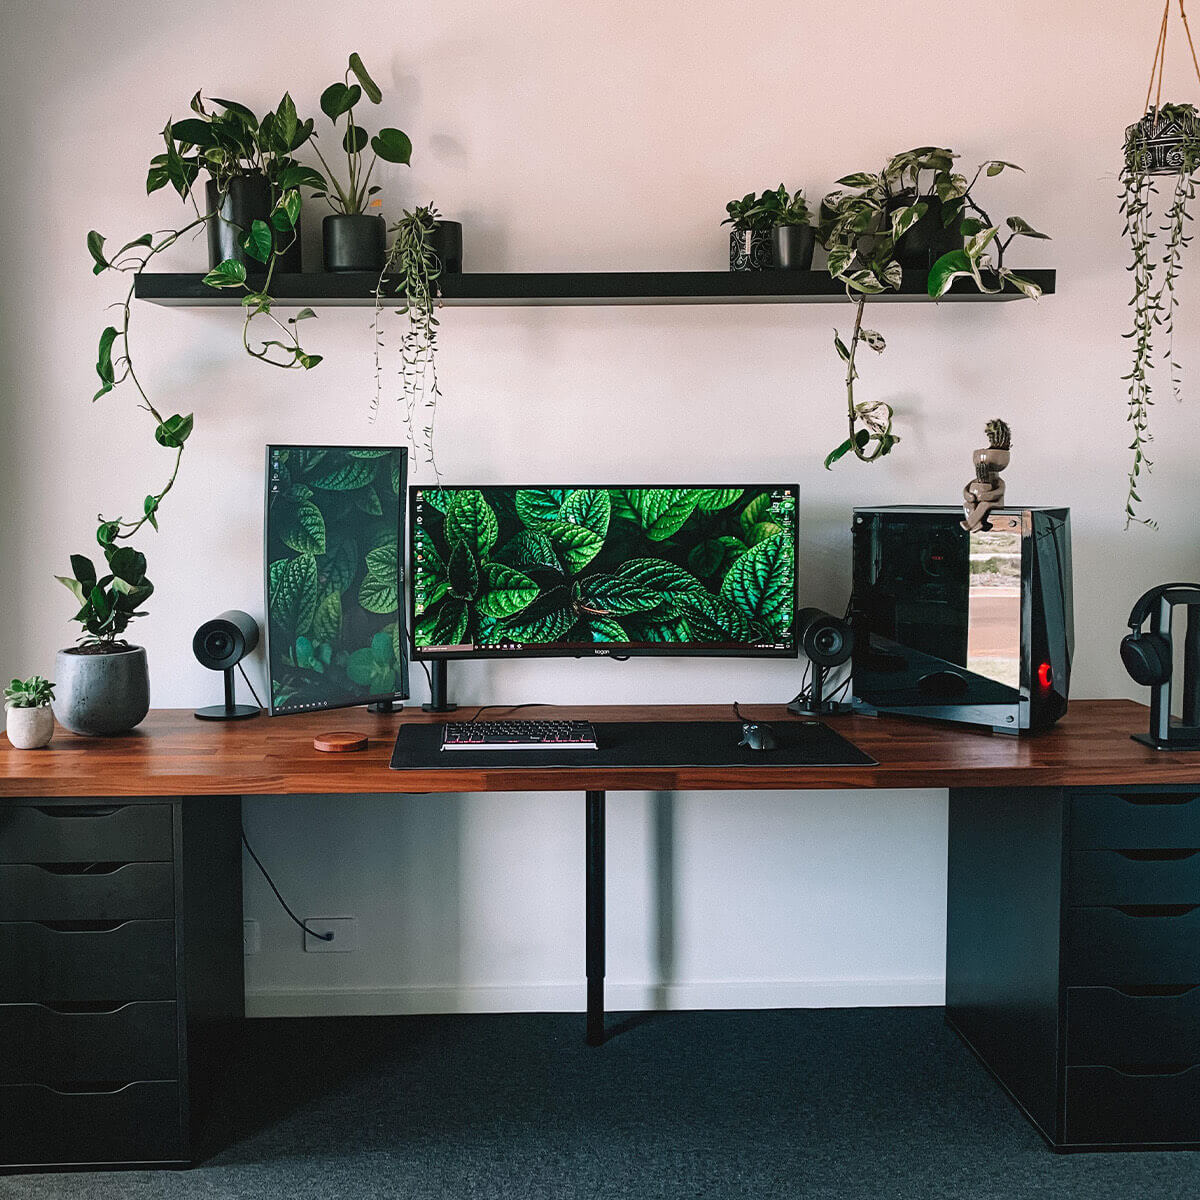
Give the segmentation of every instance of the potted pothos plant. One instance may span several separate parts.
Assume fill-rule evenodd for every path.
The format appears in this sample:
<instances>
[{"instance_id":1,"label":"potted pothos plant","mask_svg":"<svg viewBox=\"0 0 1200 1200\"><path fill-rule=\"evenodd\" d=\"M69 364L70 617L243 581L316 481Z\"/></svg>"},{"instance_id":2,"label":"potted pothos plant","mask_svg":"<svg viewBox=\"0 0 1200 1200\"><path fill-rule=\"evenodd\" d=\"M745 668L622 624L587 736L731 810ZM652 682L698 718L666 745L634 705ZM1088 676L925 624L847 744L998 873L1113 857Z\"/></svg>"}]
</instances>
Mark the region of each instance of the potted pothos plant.
<instances>
[{"instance_id":1,"label":"potted pothos plant","mask_svg":"<svg viewBox=\"0 0 1200 1200\"><path fill-rule=\"evenodd\" d=\"M358 53L351 53L343 81L332 84L321 95L320 106L337 131L339 119L345 117L342 147L348 163L344 182L334 173L314 138L313 147L328 177L313 188L312 197L326 200L333 212L324 218L322 230L325 269L330 272L380 271L385 257L386 231L384 216L366 211L381 186L370 182L378 160L408 166L413 148L409 137L400 129L385 127L372 137L355 119L354 109L365 94L372 104L379 105L383 93L367 71Z\"/></svg>"},{"instance_id":2,"label":"potted pothos plant","mask_svg":"<svg viewBox=\"0 0 1200 1200\"><path fill-rule=\"evenodd\" d=\"M882 334L863 325L866 300L872 295L901 290L905 262L928 264L927 292L937 300L960 278L970 278L982 292L1013 290L1037 300L1042 292L1036 284L1012 271L1004 262L1003 254L1014 237L1046 238L1021 217L1008 217L1002 232L976 201L973 190L981 177L993 177L1008 169L1022 170L1014 164L994 159L981 164L971 179L953 169L956 153L944 148L922 147L894 156L878 174L858 172L839 179L839 189L822 200L820 234L831 276L841 281L856 306L854 323L848 343L835 328L833 344L845 368L848 436L825 457L826 469L849 454L866 463L886 456L900 439L893 429L894 409L884 401L856 401L857 353L862 344L879 354L887 347ZM920 233L915 242L904 242L915 232ZM936 259L928 260L935 249L941 251Z\"/></svg>"},{"instance_id":3,"label":"potted pothos plant","mask_svg":"<svg viewBox=\"0 0 1200 1200\"><path fill-rule=\"evenodd\" d=\"M11 745L17 749L36 749L46 746L53 736L54 718L50 705L54 697L54 684L41 676L35 675L25 680L15 679L5 688L6 730Z\"/></svg>"},{"instance_id":4,"label":"potted pothos plant","mask_svg":"<svg viewBox=\"0 0 1200 1200\"><path fill-rule=\"evenodd\" d=\"M412 453L432 466L435 476L439 475L434 449L435 418L440 394L437 370L437 342L439 321L435 312L442 276L455 268L461 270L462 243L461 224L444 221L433 204L406 210L391 229L392 241L375 288L375 396L372 408L372 420L377 412L383 389L383 361L384 339L381 321L385 295L397 295L401 301L396 313L406 320L400 343L401 398L404 409L404 418Z\"/></svg>"},{"instance_id":5,"label":"potted pothos plant","mask_svg":"<svg viewBox=\"0 0 1200 1200\"><path fill-rule=\"evenodd\" d=\"M762 270L770 267L772 261L771 250L771 231L774 223L771 214L759 196L751 191L742 198L729 201L726 206L727 216L721 223L730 225L729 244L730 271ZM764 192L764 197L772 194Z\"/></svg>"},{"instance_id":6,"label":"potted pothos plant","mask_svg":"<svg viewBox=\"0 0 1200 1200\"><path fill-rule=\"evenodd\" d=\"M777 190L764 192L758 202L758 206L770 219L771 254L774 267L786 270L807 270L811 268L816 232L812 216L802 189L791 194L781 182Z\"/></svg>"},{"instance_id":7,"label":"potted pothos plant","mask_svg":"<svg viewBox=\"0 0 1200 1200\"><path fill-rule=\"evenodd\" d=\"M78 645L58 651L56 662L57 694L53 708L60 723L74 732L87 735L109 735L127 732L143 721L149 709L149 681L145 648L128 643L123 636L131 621L145 614L142 606L155 589L146 575L146 557L131 547L115 544L116 532L110 522L99 530L104 558L107 569L99 574L93 561L84 555L71 555L71 575L58 577L73 595L79 607L73 618L83 629Z\"/></svg>"},{"instance_id":8,"label":"potted pothos plant","mask_svg":"<svg viewBox=\"0 0 1200 1200\"><path fill-rule=\"evenodd\" d=\"M1126 130L1120 208L1131 253L1133 327L1127 336L1134 346L1130 371L1122 378L1128 382L1128 420L1132 426L1132 464L1129 472L1125 509L1126 527L1135 522L1154 527L1155 521L1137 515L1142 470L1148 473L1152 465L1147 453L1152 388L1151 379L1157 329L1167 342L1162 358L1168 367L1172 392L1181 400L1181 377L1174 340L1179 277L1182 269L1182 252L1191 239L1188 229L1196 193L1196 171L1200 163L1200 114L1192 104L1167 104L1156 107ZM1159 177L1165 179L1169 198L1159 226L1153 219Z\"/></svg>"}]
</instances>

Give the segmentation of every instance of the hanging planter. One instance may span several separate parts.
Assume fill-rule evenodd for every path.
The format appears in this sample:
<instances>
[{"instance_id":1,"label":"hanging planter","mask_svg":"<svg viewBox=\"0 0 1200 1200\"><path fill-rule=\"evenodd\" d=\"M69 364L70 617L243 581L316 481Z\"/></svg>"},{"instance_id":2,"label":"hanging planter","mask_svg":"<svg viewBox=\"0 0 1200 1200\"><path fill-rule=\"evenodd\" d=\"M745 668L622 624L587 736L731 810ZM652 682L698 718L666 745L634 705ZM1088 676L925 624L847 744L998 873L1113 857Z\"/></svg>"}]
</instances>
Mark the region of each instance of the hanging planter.
<instances>
[{"instance_id":1,"label":"hanging planter","mask_svg":"<svg viewBox=\"0 0 1200 1200\"><path fill-rule=\"evenodd\" d=\"M1173 395L1181 400L1181 372L1173 348L1178 281L1182 267L1182 252L1190 240L1188 225L1196 192L1196 170L1200 163L1200 114L1192 104L1163 103L1161 98L1171 0L1166 0L1146 100L1146 115L1125 130L1121 207L1132 256L1134 324L1127 337L1134 343L1130 371L1122 378L1128 382L1128 420L1134 428L1130 445L1133 455L1125 505L1126 529L1133 521L1154 527L1155 522L1137 513L1142 472L1152 468L1146 447L1151 438L1149 425L1156 332L1167 339L1160 360L1168 365ZM1180 16L1198 81L1200 67L1182 0L1178 0ZM1161 180L1168 197L1165 210L1154 212Z\"/></svg>"}]
</instances>

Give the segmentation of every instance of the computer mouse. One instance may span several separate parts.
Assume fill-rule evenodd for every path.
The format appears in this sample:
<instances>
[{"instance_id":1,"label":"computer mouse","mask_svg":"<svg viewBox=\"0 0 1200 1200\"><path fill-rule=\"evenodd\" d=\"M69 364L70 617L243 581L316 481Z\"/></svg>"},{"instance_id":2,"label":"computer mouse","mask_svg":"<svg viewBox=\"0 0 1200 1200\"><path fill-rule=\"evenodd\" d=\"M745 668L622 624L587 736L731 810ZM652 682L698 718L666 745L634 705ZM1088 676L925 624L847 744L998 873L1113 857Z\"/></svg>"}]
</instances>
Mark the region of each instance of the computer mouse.
<instances>
[{"instance_id":1,"label":"computer mouse","mask_svg":"<svg viewBox=\"0 0 1200 1200\"><path fill-rule=\"evenodd\" d=\"M741 740L738 744L756 751L768 751L777 748L777 742L773 731L768 725L760 723L744 722L742 726L743 735Z\"/></svg>"}]
</instances>

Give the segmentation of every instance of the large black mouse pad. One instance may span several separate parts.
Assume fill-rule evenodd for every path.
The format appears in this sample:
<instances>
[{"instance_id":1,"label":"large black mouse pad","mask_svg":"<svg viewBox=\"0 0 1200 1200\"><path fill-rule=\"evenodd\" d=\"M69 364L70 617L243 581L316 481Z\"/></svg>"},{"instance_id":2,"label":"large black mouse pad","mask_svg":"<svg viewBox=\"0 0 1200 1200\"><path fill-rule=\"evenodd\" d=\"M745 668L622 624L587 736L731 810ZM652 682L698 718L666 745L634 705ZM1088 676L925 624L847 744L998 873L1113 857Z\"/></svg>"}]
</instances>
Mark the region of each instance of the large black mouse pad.
<instances>
[{"instance_id":1,"label":"large black mouse pad","mask_svg":"<svg viewBox=\"0 0 1200 1200\"><path fill-rule=\"evenodd\" d=\"M781 721L769 724L778 745L771 751L759 751L738 745L743 733L741 721L719 722L595 722L598 750L555 748L531 750L441 750L442 726L437 724L405 724L400 729L390 763L392 769L491 769L509 767L715 767L730 766L783 767L874 766L878 763L839 734L818 721Z\"/></svg>"}]
</instances>

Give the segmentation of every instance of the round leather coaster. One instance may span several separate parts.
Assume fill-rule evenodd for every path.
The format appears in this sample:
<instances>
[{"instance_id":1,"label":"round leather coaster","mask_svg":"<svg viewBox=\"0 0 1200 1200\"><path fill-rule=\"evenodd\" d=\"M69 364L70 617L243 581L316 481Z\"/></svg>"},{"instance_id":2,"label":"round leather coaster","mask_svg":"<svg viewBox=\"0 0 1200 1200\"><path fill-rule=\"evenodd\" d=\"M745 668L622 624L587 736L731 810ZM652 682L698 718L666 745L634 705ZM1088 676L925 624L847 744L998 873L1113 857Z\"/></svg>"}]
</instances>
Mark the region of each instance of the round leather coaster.
<instances>
[{"instance_id":1,"label":"round leather coaster","mask_svg":"<svg viewBox=\"0 0 1200 1200\"><path fill-rule=\"evenodd\" d=\"M316 735L314 739L314 748L319 751L330 752L348 752L365 750L368 745L368 738L366 734L350 731L335 731Z\"/></svg>"}]
</instances>

